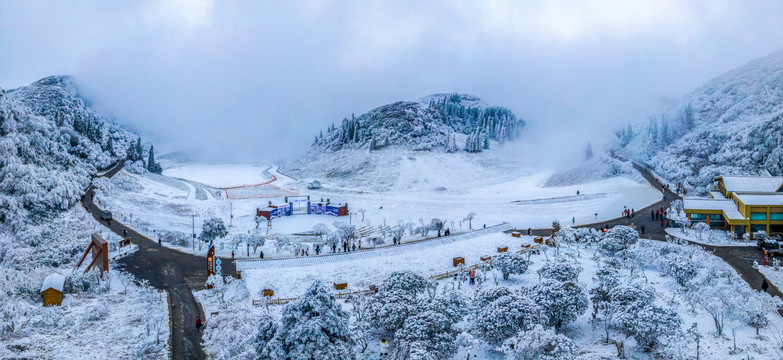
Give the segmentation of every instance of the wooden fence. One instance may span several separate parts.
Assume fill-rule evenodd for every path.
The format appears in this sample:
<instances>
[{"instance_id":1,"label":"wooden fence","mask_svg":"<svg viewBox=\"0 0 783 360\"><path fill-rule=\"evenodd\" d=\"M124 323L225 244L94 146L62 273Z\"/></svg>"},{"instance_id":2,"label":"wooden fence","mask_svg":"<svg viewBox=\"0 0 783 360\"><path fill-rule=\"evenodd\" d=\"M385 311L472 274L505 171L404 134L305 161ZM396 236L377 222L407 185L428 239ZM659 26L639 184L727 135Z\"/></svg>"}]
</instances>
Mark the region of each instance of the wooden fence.
<instances>
[{"instance_id":1,"label":"wooden fence","mask_svg":"<svg viewBox=\"0 0 783 360\"><path fill-rule=\"evenodd\" d=\"M464 267L461 269L458 269L444 273L430 276L429 279L434 280L440 280L451 277L459 273L460 270L467 272L472 269L475 269L482 265L487 263L491 263L493 259L499 255L495 255L487 258L483 258L480 263ZM520 254L530 251L537 253L540 249L536 249L541 245L538 244L531 246L528 243L528 246L524 247L520 250L514 252Z\"/></svg>"}]
</instances>

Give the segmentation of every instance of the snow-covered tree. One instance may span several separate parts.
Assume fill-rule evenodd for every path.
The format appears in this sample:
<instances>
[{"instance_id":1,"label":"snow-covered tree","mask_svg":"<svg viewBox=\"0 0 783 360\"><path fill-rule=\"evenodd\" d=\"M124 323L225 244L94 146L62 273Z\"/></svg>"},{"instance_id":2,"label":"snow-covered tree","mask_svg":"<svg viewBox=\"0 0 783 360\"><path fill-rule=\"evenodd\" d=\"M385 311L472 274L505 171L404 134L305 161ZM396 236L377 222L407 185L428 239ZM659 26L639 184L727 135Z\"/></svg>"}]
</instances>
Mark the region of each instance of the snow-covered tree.
<instances>
[{"instance_id":1,"label":"snow-covered tree","mask_svg":"<svg viewBox=\"0 0 783 360\"><path fill-rule=\"evenodd\" d=\"M783 308L783 301L776 297L774 297L765 292L758 292L760 293L750 292L745 295L745 304L742 308L746 322L749 325L755 329L757 335L759 335L759 330L768 326L770 321L768 316L775 313L778 309Z\"/></svg>"},{"instance_id":2,"label":"snow-covered tree","mask_svg":"<svg viewBox=\"0 0 783 360\"><path fill-rule=\"evenodd\" d=\"M607 231L603 239L599 244L600 247L605 253L613 255L628 248L628 246L635 244L638 241L639 235L637 231L625 225L617 225Z\"/></svg>"},{"instance_id":3,"label":"snow-covered tree","mask_svg":"<svg viewBox=\"0 0 783 360\"><path fill-rule=\"evenodd\" d=\"M563 282L569 281L576 282L581 271L581 267L578 265L566 262L558 261L551 261L546 263L543 267L538 270L538 273L541 278L547 279L551 279Z\"/></svg>"},{"instance_id":4,"label":"snow-covered tree","mask_svg":"<svg viewBox=\"0 0 783 360\"><path fill-rule=\"evenodd\" d=\"M555 332L540 325L537 325L529 331L522 331L515 336L505 341L503 346L498 349L505 354L507 360L575 360L579 358L579 350L577 345L565 335L555 333Z\"/></svg>"},{"instance_id":5,"label":"snow-covered tree","mask_svg":"<svg viewBox=\"0 0 783 360\"><path fill-rule=\"evenodd\" d=\"M468 221L469 223L469 229L473 230L472 229L472 220L475 218L476 214L475 212L471 212L462 220L464 221Z\"/></svg>"},{"instance_id":6,"label":"snow-covered tree","mask_svg":"<svg viewBox=\"0 0 783 360\"><path fill-rule=\"evenodd\" d=\"M521 331L529 331L534 325L545 323L547 319L543 309L532 299L519 293L512 293L514 294L502 296L487 304L477 308L475 328L479 337L488 342L494 344L499 344L505 340Z\"/></svg>"},{"instance_id":7,"label":"snow-covered tree","mask_svg":"<svg viewBox=\"0 0 783 360\"><path fill-rule=\"evenodd\" d=\"M677 312L672 309L662 307L654 305L649 305L638 310L633 318L630 328L625 328L624 331L635 339L638 345L645 351L652 351L666 339L681 335L681 320Z\"/></svg>"},{"instance_id":8,"label":"snow-covered tree","mask_svg":"<svg viewBox=\"0 0 783 360\"><path fill-rule=\"evenodd\" d=\"M526 272L529 264L525 257L520 254L512 252L502 253L492 260L493 266L500 270L503 276L504 280L508 280L510 274L522 274Z\"/></svg>"},{"instance_id":9,"label":"snow-covered tree","mask_svg":"<svg viewBox=\"0 0 783 360\"><path fill-rule=\"evenodd\" d=\"M388 279L382 285L383 289L390 291L395 291L397 290L412 293L417 293L425 290L428 285L427 280L422 276L410 271L396 271L391 273Z\"/></svg>"},{"instance_id":10,"label":"snow-covered tree","mask_svg":"<svg viewBox=\"0 0 783 360\"><path fill-rule=\"evenodd\" d=\"M594 155L593 154L592 146L590 142L589 141L585 147L584 146L583 152L583 156L584 160L588 160L592 159Z\"/></svg>"},{"instance_id":11,"label":"snow-covered tree","mask_svg":"<svg viewBox=\"0 0 783 360\"><path fill-rule=\"evenodd\" d=\"M215 240L227 236L228 232L226 228L222 219L213 217L203 221L202 230L198 238L205 242L211 243Z\"/></svg>"},{"instance_id":12,"label":"snow-covered tree","mask_svg":"<svg viewBox=\"0 0 783 360\"><path fill-rule=\"evenodd\" d=\"M348 314L344 312L326 287L319 281L315 281L299 299L283 307L281 324L278 330L276 338L286 359L352 359L356 357L353 351L354 340L348 322Z\"/></svg>"},{"instance_id":13,"label":"snow-covered tree","mask_svg":"<svg viewBox=\"0 0 783 360\"><path fill-rule=\"evenodd\" d=\"M332 224L336 228L335 235L339 238L340 242L345 242L349 241L354 234L356 227L355 225L346 224L345 222L341 221L336 221Z\"/></svg>"},{"instance_id":14,"label":"snow-covered tree","mask_svg":"<svg viewBox=\"0 0 783 360\"><path fill-rule=\"evenodd\" d=\"M577 283L571 282L562 282L554 280L545 279L533 287L533 298L543 309L548 318L547 324L559 329L564 325L574 321L586 311L588 304L588 299L586 293Z\"/></svg>"},{"instance_id":15,"label":"snow-covered tree","mask_svg":"<svg viewBox=\"0 0 783 360\"><path fill-rule=\"evenodd\" d=\"M273 360L281 358L284 356L279 340L276 337L279 327L276 321L267 313L263 313L257 321L258 326L258 330L253 342L253 346L255 349L256 359L261 360Z\"/></svg>"},{"instance_id":16,"label":"snow-covered tree","mask_svg":"<svg viewBox=\"0 0 783 360\"><path fill-rule=\"evenodd\" d=\"M435 360L451 358L456 351L456 334L452 327L452 322L444 313L426 309L405 320L404 326L395 332L395 338L396 344L391 353L391 359L397 360L420 359Z\"/></svg>"},{"instance_id":17,"label":"snow-covered tree","mask_svg":"<svg viewBox=\"0 0 783 360\"><path fill-rule=\"evenodd\" d=\"M160 164L155 161L154 152L154 146L151 145L149 151L148 159L147 164L147 170L152 173L162 174L162 169L160 165Z\"/></svg>"}]
</instances>

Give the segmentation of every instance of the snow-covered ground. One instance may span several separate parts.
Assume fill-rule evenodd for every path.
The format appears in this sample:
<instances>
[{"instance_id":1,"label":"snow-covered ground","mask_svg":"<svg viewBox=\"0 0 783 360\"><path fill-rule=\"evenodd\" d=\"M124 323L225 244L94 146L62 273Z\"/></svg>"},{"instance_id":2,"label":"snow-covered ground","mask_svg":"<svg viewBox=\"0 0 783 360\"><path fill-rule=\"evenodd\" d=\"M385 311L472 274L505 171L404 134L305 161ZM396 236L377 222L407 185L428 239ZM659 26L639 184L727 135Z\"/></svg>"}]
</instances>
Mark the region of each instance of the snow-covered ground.
<instances>
[{"instance_id":1,"label":"snow-covered ground","mask_svg":"<svg viewBox=\"0 0 783 360\"><path fill-rule=\"evenodd\" d=\"M642 183L621 176L579 185L556 187L542 187L552 170L518 169L502 164L488 170L468 160L460 161L452 159L445 165L440 162L447 154L419 154L412 160L405 156L397 182L408 182L412 187L379 192L367 189L338 186L325 179L323 189L307 190L305 179L293 179L272 169L268 172L277 179L273 184L298 191L314 200L329 199L333 203L348 203L352 216L339 218L327 216L299 215L274 219L270 232L290 234L312 230L314 225L321 223L331 227L334 221L341 221L361 227L394 226L400 222L419 224L435 217L444 220L445 226L453 232L467 231L471 225L465 218L471 212L476 213L471 226L475 228L506 222L517 228L549 228L555 219L564 224L586 224L618 217L624 207L639 209L658 200L661 195L646 183ZM159 230L176 231L189 235L193 230L198 235L204 220L212 216L224 219L229 232L228 238L217 242L219 255L228 256L233 249L237 256L248 256L247 245L241 243L233 248L229 244L232 237L256 230L257 225L265 235L267 223L255 224L256 209L266 206L270 200L274 204L283 202L283 198L224 200L220 191L195 181L227 186L268 180L263 171L268 168L254 165L202 165L183 165L163 171L189 181L149 174L139 175L122 171L96 198L102 206L112 210L115 216L156 239ZM422 183L421 175L428 171L452 176L440 176L438 186ZM275 255L268 246L260 249L267 255ZM191 251L192 245L178 247L183 251ZM197 194L206 193L210 196L192 196L193 191ZM196 253L206 252L206 248L197 249ZM257 257L258 253L252 252L249 257Z\"/></svg>"},{"instance_id":2,"label":"snow-covered ground","mask_svg":"<svg viewBox=\"0 0 783 360\"><path fill-rule=\"evenodd\" d=\"M713 229L700 232L698 230L686 228L667 228L666 231L668 235L680 239L696 243L715 246L734 246L739 247L756 246L755 240L741 240L731 239L726 231L717 230Z\"/></svg>"},{"instance_id":3,"label":"snow-covered ground","mask_svg":"<svg viewBox=\"0 0 783 360\"><path fill-rule=\"evenodd\" d=\"M269 168L264 165L240 164L215 164L211 165L197 164L175 166L164 169L163 175L179 178L201 183L214 188L221 188L257 184L271 180L264 172Z\"/></svg>"}]
</instances>

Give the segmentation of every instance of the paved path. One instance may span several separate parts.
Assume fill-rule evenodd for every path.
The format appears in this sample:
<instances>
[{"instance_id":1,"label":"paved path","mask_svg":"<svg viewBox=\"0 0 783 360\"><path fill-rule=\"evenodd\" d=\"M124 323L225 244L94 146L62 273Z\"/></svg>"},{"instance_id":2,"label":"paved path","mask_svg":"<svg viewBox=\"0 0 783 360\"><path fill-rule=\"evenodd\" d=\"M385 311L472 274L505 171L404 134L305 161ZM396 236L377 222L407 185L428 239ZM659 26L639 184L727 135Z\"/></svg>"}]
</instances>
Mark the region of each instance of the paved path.
<instances>
[{"instance_id":1,"label":"paved path","mask_svg":"<svg viewBox=\"0 0 783 360\"><path fill-rule=\"evenodd\" d=\"M201 314L201 308L193 296L191 289L203 289L206 278L206 261L204 257L184 253L168 248L159 246L156 242L135 231L116 220L111 220L110 227L108 222L100 220L99 215L102 210L93 203L92 198L94 192L91 186L86 190L82 203L97 221L118 235L123 236L123 230L127 229L127 236L140 249L132 254L119 260L119 268L147 281L155 288L167 290L170 295L172 311L171 353L173 359L202 359L206 358L201 345L202 337L195 327L195 318ZM223 261L223 274L235 276L234 264L229 261ZM122 162L102 176L112 177L121 170L124 164Z\"/></svg>"},{"instance_id":2,"label":"paved path","mask_svg":"<svg viewBox=\"0 0 783 360\"><path fill-rule=\"evenodd\" d=\"M502 232L512 229L508 223L501 224L465 233L433 238L421 241L406 243L396 246L386 246L378 248L354 251L343 253L280 259L249 259L236 261L236 269L240 271L252 269L260 269L275 268L308 266L362 259L368 259L383 256L390 256L397 255L461 241L492 233Z\"/></svg>"},{"instance_id":3,"label":"paved path","mask_svg":"<svg viewBox=\"0 0 783 360\"><path fill-rule=\"evenodd\" d=\"M661 241L666 241L666 229L660 226L660 220L653 220L650 214L651 210L663 208L667 210L675 199L682 199L678 194L674 193L664 186L648 169L637 163L633 163L633 167L656 189L662 193L661 200L642 209L636 210L635 218L618 218L598 223L576 226L598 228L606 226L612 227L616 225L635 225L638 231L643 225L645 230L643 237ZM761 284L766 277L751 266L754 260L762 263L762 254L756 246L738 247L724 247L705 245L693 242L687 242L693 245L697 245L719 257L737 271L740 276L755 290L761 290ZM783 293L775 286L780 284L774 284L768 279L769 286L768 293L783 299ZM546 236L551 235L551 229L535 229L532 234ZM783 316L783 309L778 312ZM663 195L667 197L663 201Z\"/></svg>"}]
</instances>

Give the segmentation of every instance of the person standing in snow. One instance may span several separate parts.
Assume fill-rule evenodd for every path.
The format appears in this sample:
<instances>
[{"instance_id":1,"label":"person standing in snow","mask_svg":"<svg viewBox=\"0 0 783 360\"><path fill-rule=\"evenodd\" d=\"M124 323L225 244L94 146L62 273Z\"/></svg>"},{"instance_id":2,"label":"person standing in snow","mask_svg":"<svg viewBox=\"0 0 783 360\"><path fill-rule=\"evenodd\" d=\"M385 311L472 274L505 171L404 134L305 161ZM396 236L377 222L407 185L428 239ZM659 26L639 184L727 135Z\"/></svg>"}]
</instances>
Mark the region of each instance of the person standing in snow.
<instances>
[{"instance_id":1,"label":"person standing in snow","mask_svg":"<svg viewBox=\"0 0 783 360\"><path fill-rule=\"evenodd\" d=\"M263 259L264 258L264 254L262 250L260 252L260 259Z\"/></svg>"},{"instance_id":2,"label":"person standing in snow","mask_svg":"<svg viewBox=\"0 0 783 360\"><path fill-rule=\"evenodd\" d=\"M528 236L532 235L532 229L530 228L528 228L527 233Z\"/></svg>"},{"instance_id":3,"label":"person standing in snow","mask_svg":"<svg viewBox=\"0 0 783 360\"><path fill-rule=\"evenodd\" d=\"M572 226L575 222L575 217L572 217Z\"/></svg>"},{"instance_id":4,"label":"person standing in snow","mask_svg":"<svg viewBox=\"0 0 783 360\"><path fill-rule=\"evenodd\" d=\"M469 272L470 281L470 285L474 285L475 279L475 273L474 269L471 268Z\"/></svg>"},{"instance_id":5,"label":"person standing in snow","mask_svg":"<svg viewBox=\"0 0 783 360\"><path fill-rule=\"evenodd\" d=\"M640 229L641 230L641 234L644 234L645 230L645 226L643 224Z\"/></svg>"},{"instance_id":6,"label":"person standing in snow","mask_svg":"<svg viewBox=\"0 0 783 360\"><path fill-rule=\"evenodd\" d=\"M654 210L651 210L651 219L654 220L655 220L655 214Z\"/></svg>"},{"instance_id":7,"label":"person standing in snow","mask_svg":"<svg viewBox=\"0 0 783 360\"><path fill-rule=\"evenodd\" d=\"M769 287L769 285L766 280L767 279L764 279L761 286L763 292L764 291L766 293Z\"/></svg>"},{"instance_id":8,"label":"person standing in snow","mask_svg":"<svg viewBox=\"0 0 783 360\"><path fill-rule=\"evenodd\" d=\"M635 211L632 207L631 212L631 218L634 218L635 216Z\"/></svg>"},{"instance_id":9,"label":"person standing in snow","mask_svg":"<svg viewBox=\"0 0 783 360\"><path fill-rule=\"evenodd\" d=\"M233 250L232 251L231 255L232 253L231 257L232 255L232 259L236 258L235 257L235 254Z\"/></svg>"},{"instance_id":10,"label":"person standing in snow","mask_svg":"<svg viewBox=\"0 0 783 360\"><path fill-rule=\"evenodd\" d=\"M203 323L200 317L201 316L198 316L195 321L195 325L196 325L198 331L200 332L202 327Z\"/></svg>"}]
</instances>

